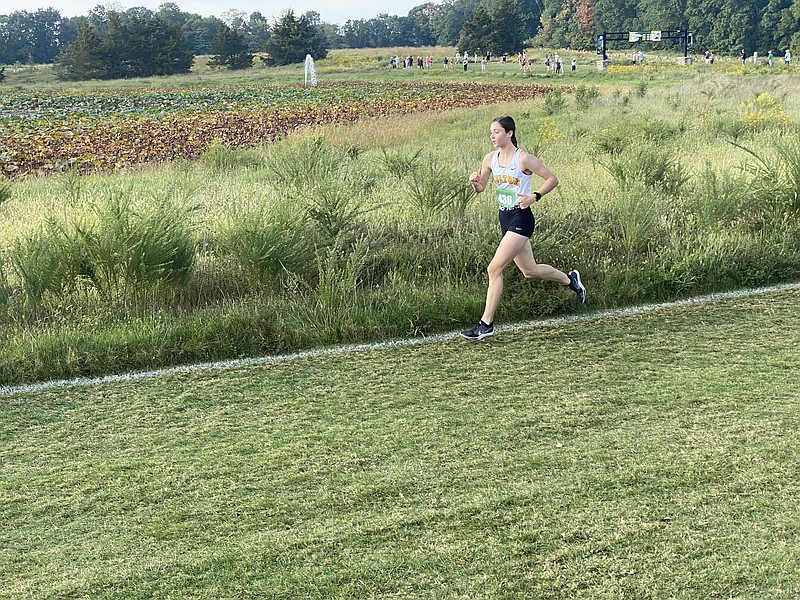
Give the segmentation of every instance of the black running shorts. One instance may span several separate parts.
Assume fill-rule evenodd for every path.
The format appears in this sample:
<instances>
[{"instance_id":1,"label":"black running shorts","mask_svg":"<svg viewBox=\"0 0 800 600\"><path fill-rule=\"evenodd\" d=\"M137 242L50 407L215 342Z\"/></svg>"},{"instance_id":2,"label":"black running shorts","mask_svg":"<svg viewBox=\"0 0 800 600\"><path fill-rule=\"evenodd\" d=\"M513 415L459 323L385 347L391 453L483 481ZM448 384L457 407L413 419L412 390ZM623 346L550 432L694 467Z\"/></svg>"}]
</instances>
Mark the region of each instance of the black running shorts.
<instances>
[{"instance_id":1,"label":"black running shorts","mask_svg":"<svg viewBox=\"0 0 800 600\"><path fill-rule=\"evenodd\" d=\"M509 231L523 236L529 238L532 236L535 224L535 219L531 209L529 207L524 209L520 208L515 208L508 210L499 210L499 217L500 226L503 237Z\"/></svg>"}]
</instances>

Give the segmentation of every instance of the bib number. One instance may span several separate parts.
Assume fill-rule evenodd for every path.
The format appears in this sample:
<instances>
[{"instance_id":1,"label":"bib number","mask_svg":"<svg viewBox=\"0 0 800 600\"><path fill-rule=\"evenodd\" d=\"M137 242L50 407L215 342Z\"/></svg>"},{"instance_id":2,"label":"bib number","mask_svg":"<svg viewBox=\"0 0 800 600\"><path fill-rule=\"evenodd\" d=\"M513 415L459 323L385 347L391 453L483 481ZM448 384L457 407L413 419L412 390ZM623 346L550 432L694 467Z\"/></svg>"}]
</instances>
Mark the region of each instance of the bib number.
<instances>
[{"instance_id":1,"label":"bib number","mask_svg":"<svg viewBox=\"0 0 800 600\"><path fill-rule=\"evenodd\" d=\"M507 210L515 208L517 200L517 195L513 190L501 188L496 188L496 200L499 208Z\"/></svg>"}]
</instances>

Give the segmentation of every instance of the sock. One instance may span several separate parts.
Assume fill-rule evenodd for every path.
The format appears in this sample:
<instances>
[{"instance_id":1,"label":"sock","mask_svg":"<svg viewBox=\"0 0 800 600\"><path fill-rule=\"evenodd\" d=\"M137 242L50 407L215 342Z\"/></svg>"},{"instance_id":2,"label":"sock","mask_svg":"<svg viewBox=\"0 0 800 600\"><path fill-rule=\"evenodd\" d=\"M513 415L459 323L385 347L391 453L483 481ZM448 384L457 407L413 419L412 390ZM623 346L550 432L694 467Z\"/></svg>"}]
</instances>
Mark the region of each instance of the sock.
<instances>
[{"instance_id":1,"label":"sock","mask_svg":"<svg viewBox=\"0 0 800 600\"><path fill-rule=\"evenodd\" d=\"M485 326L488 327L492 327L493 323L494 322L486 324L482 319L480 319L480 323Z\"/></svg>"}]
</instances>

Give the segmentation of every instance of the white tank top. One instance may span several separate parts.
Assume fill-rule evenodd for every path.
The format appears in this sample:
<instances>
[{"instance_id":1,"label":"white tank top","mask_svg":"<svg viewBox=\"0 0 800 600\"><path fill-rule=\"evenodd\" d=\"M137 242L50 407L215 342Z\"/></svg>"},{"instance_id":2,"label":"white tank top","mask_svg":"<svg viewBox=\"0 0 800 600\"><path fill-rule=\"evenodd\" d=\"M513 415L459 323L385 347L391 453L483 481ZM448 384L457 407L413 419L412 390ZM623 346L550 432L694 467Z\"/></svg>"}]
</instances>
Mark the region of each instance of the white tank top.
<instances>
[{"instance_id":1,"label":"white tank top","mask_svg":"<svg viewBox=\"0 0 800 600\"><path fill-rule=\"evenodd\" d=\"M515 207L518 195L531 195L531 176L524 173L519 164L520 149L517 149L508 166L502 167L499 162L500 149L492 156L491 168L495 185L497 203L500 210L511 210Z\"/></svg>"}]
</instances>

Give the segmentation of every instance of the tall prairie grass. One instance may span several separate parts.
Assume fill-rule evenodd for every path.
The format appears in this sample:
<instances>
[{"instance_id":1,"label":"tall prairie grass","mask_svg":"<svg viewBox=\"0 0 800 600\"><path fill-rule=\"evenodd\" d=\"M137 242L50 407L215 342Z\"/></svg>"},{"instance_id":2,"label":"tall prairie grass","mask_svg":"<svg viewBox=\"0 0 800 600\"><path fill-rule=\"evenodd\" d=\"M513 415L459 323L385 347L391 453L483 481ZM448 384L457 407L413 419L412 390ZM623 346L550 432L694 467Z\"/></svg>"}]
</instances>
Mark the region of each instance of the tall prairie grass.
<instances>
[{"instance_id":1,"label":"tall prairie grass","mask_svg":"<svg viewBox=\"0 0 800 600\"><path fill-rule=\"evenodd\" d=\"M580 268L589 289L589 308L669 299L695 293L795 279L800 275L800 151L797 144L800 80L792 76L740 75L687 70L671 77L657 73L647 79L645 94L637 90L634 76L617 82L604 72L576 95L567 90L536 101L385 118L299 132L263 148L242 150L215 143L199 161L117 175L78 177L68 172L53 177L4 183L0 208L0 383L143 367L170 362L239 356L339 342L424 334L464 326L479 315L485 295L485 269L500 238L490 192L474 196L466 178L491 148L487 131L492 118L509 113L517 120L521 147L537 153L562 183L535 208L537 227L533 240L535 257L564 270ZM502 322L576 310L572 293L554 284L530 283L510 268L498 318ZM106 334L123 338L126 325L137 339L113 348L97 341ZM767 124L754 125L753 110L767 107Z\"/></svg>"}]
</instances>

